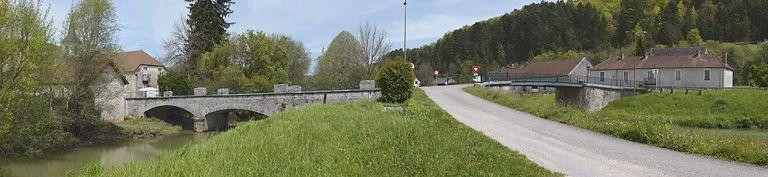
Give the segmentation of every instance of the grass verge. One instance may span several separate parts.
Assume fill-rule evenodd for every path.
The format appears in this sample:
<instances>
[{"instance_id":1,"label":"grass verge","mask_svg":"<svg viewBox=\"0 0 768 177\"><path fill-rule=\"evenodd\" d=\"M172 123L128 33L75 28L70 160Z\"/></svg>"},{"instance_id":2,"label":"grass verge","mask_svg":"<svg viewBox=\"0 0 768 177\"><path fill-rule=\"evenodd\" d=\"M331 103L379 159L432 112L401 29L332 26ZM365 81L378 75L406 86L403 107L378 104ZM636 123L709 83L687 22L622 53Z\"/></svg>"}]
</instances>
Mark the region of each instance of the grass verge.
<instances>
[{"instance_id":1,"label":"grass verge","mask_svg":"<svg viewBox=\"0 0 768 177\"><path fill-rule=\"evenodd\" d=\"M715 133L707 129L693 129L681 126L681 120L696 120L696 122L706 122L706 118L698 117L702 114L687 113L674 109L661 107L679 105L688 106L685 101L679 101L680 98L667 100L653 94L626 98L616 101L601 111L594 113L587 113L575 108L555 103L555 96L551 94L546 95L536 94L523 95L491 90L478 87L472 87L464 89L469 93L499 104L544 118L607 134L632 141L653 145L679 151L714 156L719 158L765 166L768 165L768 142L746 136L723 133ZM727 113L721 113L722 118L711 121L730 120ZM688 104L705 104L704 99L700 101L692 101ZM658 109L648 109L640 105L652 105ZM749 117L748 112L740 111ZM693 112L701 109L689 109Z\"/></svg>"},{"instance_id":2,"label":"grass verge","mask_svg":"<svg viewBox=\"0 0 768 177\"><path fill-rule=\"evenodd\" d=\"M268 119L247 123L199 144L183 148L173 153L165 154L155 160L131 163L120 167L106 169L95 165L84 169L79 176L561 176L540 167L523 156L455 120L427 98L423 91L415 89L413 98L404 104L384 104L368 101L355 104L343 104L321 105L286 111ZM401 106L405 110L396 112L383 112L384 106Z\"/></svg>"}]
</instances>

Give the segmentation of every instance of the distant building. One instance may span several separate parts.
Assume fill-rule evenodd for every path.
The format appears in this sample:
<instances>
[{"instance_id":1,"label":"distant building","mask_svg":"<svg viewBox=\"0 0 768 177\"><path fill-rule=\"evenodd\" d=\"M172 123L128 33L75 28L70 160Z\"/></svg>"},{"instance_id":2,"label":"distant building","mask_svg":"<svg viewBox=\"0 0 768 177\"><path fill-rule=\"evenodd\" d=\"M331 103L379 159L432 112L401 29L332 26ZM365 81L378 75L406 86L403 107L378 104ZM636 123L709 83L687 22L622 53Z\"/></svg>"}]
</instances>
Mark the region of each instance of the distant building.
<instances>
[{"instance_id":1,"label":"distant building","mask_svg":"<svg viewBox=\"0 0 768 177\"><path fill-rule=\"evenodd\" d=\"M714 54L708 53L707 48L701 47L697 48L655 48L646 56L619 56L610 58L592 68L590 76L605 82L612 81L622 81L635 80L646 86L655 87L685 87L708 88L728 88L733 87L733 70L727 63L727 59L721 59Z\"/></svg>"},{"instance_id":2,"label":"distant building","mask_svg":"<svg viewBox=\"0 0 768 177\"><path fill-rule=\"evenodd\" d=\"M120 52L115 59L107 65L103 66L99 75L92 79L90 88L94 91L95 97L95 102L101 113L101 119L109 121L123 121L126 114L126 98L145 97L155 97L159 95L158 77L165 72L165 66L143 51Z\"/></svg>"},{"instance_id":3,"label":"distant building","mask_svg":"<svg viewBox=\"0 0 768 177\"><path fill-rule=\"evenodd\" d=\"M588 76L590 67L592 67L591 62L584 57L578 57L580 58L575 58L563 60L555 60L538 62L532 63L526 66L517 68L507 68L488 74L488 80L493 81L501 81L510 80L516 77L545 76L568 76L576 78L580 77L585 78ZM556 90L553 88L542 88L531 86L527 86L525 87L515 87L512 89L516 92L552 93Z\"/></svg>"},{"instance_id":4,"label":"distant building","mask_svg":"<svg viewBox=\"0 0 768 177\"><path fill-rule=\"evenodd\" d=\"M159 93L149 93L152 92L158 92L159 87L158 80L159 76L165 73L166 69L164 65L142 50L137 51L132 51L119 53L115 62L120 72L128 82L128 85L126 91L126 97L146 97L159 95Z\"/></svg>"}]
</instances>

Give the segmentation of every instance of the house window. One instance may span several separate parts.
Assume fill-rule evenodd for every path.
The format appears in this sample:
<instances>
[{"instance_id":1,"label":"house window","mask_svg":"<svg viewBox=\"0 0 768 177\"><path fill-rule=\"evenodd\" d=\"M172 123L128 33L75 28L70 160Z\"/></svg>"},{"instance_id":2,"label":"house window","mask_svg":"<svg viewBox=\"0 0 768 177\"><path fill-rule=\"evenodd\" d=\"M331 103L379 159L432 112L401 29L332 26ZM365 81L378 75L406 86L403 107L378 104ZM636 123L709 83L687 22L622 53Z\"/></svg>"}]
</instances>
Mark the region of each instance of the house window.
<instances>
[{"instance_id":1,"label":"house window","mask_svg":"<svg viewBox=\"0 0 768 177\"><path fill-rule=\"evenodd\" d=\"M676 69L675 72L675 79L676 81L680 81L682 78L682 71L680 69Z\"/></svg>"},{"instance_id":2,"label":"house window","mask_svg":"<svg viewBox=\"0 0 768 177\"><path fill-rule=\"evenodd\" d=\"M704 80L706 81L710 81L711 79L711 70L707 69L705 70L704 71Z\"/></svg>"},{"instance_id":3,"label":"house window","mask_svg":"<svg viewBox=\"0 0 768 177\"><path fill-rule=\"evenodd\" d=\"M603 82L605 81L605 72L600 72L600 81Z\"/></svg>"},{"instance_id":4,"label":"house window","mask_svg":"<svg viewBox=\"0 0 768 177\"><path fill-rule=\"evenodd\" d=\"M652 80L655 79L655 74L653 70L648 70L647 72L647 76L648 80Z\"/></svg>"},{"instance_id":5,"label":"house window","mask_svg":"<svg viewBox=\"0 0 768 177\"><path fill-rule=\"evenodd\" d=\"M625 81L628 80L629 80L629 71L623 71L623 77Z\"/></svg>"}]
</instances>

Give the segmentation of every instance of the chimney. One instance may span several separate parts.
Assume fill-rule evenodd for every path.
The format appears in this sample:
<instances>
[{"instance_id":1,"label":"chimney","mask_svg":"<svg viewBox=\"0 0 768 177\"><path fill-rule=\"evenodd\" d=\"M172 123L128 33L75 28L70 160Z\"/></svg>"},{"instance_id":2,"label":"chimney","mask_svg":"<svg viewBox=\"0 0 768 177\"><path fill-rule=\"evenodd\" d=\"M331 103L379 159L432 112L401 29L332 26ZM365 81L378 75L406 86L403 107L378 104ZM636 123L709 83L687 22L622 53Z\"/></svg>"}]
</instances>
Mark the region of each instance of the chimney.
<instances>
[{"instance_id":1,"label":"chimney","mask_svg":"<svg viewBox=\"0 0 768 177\"><path fill-rule=\"evenodd\" d=\"M726 52L724 58L724 62L727 66L728 62L728 52Z\"/></svg>"},{"instance_id":2,"label":"chimney","mask_svg":"<svg viewBox=\"0 0 768 177\"><path fill-rule=\"evenodd\" d=\"M625 54L623 53L622 53L619 59L619 60L623 60L625 58Z\"/></svg>"}]
</instances>

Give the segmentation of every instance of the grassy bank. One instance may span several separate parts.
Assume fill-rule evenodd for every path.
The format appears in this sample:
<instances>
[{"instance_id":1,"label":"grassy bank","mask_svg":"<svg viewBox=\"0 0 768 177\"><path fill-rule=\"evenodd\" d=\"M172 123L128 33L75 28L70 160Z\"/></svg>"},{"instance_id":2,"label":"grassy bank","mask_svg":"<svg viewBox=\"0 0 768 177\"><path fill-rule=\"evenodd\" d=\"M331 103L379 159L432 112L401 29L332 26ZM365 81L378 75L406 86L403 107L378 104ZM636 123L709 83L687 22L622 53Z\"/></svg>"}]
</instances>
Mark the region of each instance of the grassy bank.
<instances>
[{"instance_id":1,"label":"grassy bank","mask_svg":"<svg viewBox=\"0 0 768 177\"><path fill-rule=\"evenodd\" d=\"M124 122L120 122L114 123L118 126L121 127L126 134L130 135L135 138L142 138L181 133L182 130L182 126L174 126L156 118L132 117L127 117Z\"/></svg>"},{"instance_id":2,"label":"grassy bank","mask_svg":"<svg viewBox=\"0 0 768 177\"><path fill-rule=\"evenodd\" d=\"M427 98L423 91L417 89L413 99L404 104L387 105L370 101L354 104L317 105L285 112L264 120L245 123L234 129L199 144L181 149L173 153L166 154L155 160L128 164L120 167L107 169L95 166L84 169L82 176L560 176L538 166L519 154L456 121ZM400 112L383 112L384 106L401 106L405 109Z\"/></svg>"},{"instance_id":3,"label":"grassy bank","mask_svg":"<svg viewBox=\"0 0 768 177\"><path fill-rule=\"evenodd\" d=\"M472 87L464 89L468 92L481 98L544 118L600 132L628 140L680 151L714 156L720 158L760 165L768 165L768 143L762 139L755 137L765 137L756 130L735 130L725 131L705 128L718 127L726 128L747 127L760 128L762 124L760 120L764 120L764 105L767 100L760 100L750 99L762 97L767 92L758 92L745 90L727 91L709 91L703 96L664 93L660 94L651 94L625 98L617 101L597 113L586 113L578 109L567 106L556 104L554 95L529 94L529 95L514 94L490 90L478 87ZM739 123L746 119L755 120L748 123Z\"/></svg>"}]
</instances>

